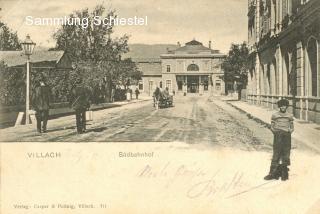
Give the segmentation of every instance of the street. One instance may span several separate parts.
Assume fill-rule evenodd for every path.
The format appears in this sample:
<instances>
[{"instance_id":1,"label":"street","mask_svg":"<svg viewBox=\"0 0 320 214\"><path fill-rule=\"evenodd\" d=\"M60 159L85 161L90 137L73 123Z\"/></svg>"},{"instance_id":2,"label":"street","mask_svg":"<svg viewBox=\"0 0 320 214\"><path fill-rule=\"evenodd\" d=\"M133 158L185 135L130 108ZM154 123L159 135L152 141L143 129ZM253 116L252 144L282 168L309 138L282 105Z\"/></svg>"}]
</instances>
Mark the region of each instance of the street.
<instances>
[{"instance_id":1,"label":"street","mask_svg":"<svg viewBox=\"0 0 320 214\"><path fill-rule=\"evenodd\" d=\"M265 126L247 118L245 114L239 114L239 111L233 108L216 97L190 95L186 97L175 96L174 107L156 110L150 100L109 109L94 111L93 116L93 121L88 121L87 132L81 135L76 133L75 126L75 116L73 115L51 120L48 123L48 133L37 134L34 125L7 128L0 131L1 141L7 141L41 142L45 141L56 142L60 141L67 142L126 142L130 141L137 142L184 142L192 144L199 143L207 143L213 146L234 146L239 148L248 150L257 149L270 149L272 134Z\"/></svg>"},{"instance_id":2,"label":"street","mask_svg":"<svg viewBox=\"0 0 320 214\"><path fill-rule=\"evenodd\" d=\"M189 95L185 97L174 97L175 107L155 110L151 100L137 102L94 112L93 121L89 122L86 134L77 134L75 127L75 116L68 116L50 120L48 124L48 133L37 134L34 125L14 127L0 130L1 141L41 142L39 143L3 143L0 149L6 175L3 180L4 192L7 196L13 190L21 199L26 198L29 191L35 189L42 190L34 193L34 198L41 198L43 194L52 195L54 202L67 196L64 192L68 192L70 206L74 206L78 203L75 188L92 194L84 194L80 201L88 202L108 203L107 208L102 208L96 203L92 205L97 213L104 213L106 209L113 213L121 213L125 209L122 202L126 199L132 213L140 213L141 205L149 210L171 210L173 214L179 211L199 213L305 213L319 206L319 182L309 182L317 178L319 156L308 150L293 140L292 161L289 180L285 182L280 180L264 181L263 178L269 170L272 147L272 133L267 127L237 110L219 97ZM38 203L35 199L25 202L24 206L30 207L29 214L36 209L33 204ZM16 199L16 195L6 197L8 201ZM56 194L56 189L62 189L61 194ZM138 154L150 154L147 156L134 156ZM70 142L60 144L46 142ZM46 208L47 213L55 210ZM100 142L90 144L82 142ZM275 208L269 204L278 204ZM292 202L299 206L291 206ZM74 208L78 213L82 210ZM63 181L58 179L63 175ZM12 161L12 157L19 157Z\"/></svg>"}]
</instances>

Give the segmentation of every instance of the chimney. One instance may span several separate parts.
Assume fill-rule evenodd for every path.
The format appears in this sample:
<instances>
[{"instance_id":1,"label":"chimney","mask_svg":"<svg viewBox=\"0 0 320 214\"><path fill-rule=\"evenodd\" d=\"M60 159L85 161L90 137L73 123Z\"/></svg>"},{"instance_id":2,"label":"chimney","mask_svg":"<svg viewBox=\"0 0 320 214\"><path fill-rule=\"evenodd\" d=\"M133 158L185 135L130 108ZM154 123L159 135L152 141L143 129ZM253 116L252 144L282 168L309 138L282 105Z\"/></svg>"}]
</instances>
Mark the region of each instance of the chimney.
<instances>
[{"instance_id":1,"label":"chimney","mask_svg":"<svg viewBox=\"0 0 320 214\"><path fill-rule=\"evenodd\" d=\"M209 41L209 45L208 45L211 50L211 41Z\"/></svg>"},{"instance_id":2,"label":"chimney","mask_svg":"<svg viewBox=\"0 0 320 214\"><path fill-rule=\"evenodd\" d=\"M179 47L181 47L181 45L179 41L177 43L178 48Z\"/></svg>"}]
</instances>

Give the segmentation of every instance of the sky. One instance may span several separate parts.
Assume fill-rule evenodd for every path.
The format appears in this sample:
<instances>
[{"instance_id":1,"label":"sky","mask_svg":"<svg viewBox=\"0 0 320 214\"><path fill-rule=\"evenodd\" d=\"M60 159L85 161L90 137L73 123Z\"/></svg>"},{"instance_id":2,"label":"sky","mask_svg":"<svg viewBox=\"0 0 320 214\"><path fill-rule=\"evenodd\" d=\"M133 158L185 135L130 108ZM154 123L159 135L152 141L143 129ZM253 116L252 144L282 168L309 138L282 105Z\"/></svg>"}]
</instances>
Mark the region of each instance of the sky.
<instances>
[{"instance_id":1,"label":"sky","mask_svg":"<svg viewBox=\"0 0 320 214\"><path fill-rule=\"evenodd\" d=\"M87 7L91 9L98 4L102 4L109 9L115 9L118 16L128 18L136 16L141 17L148 17L148 24L141 26L116 26L114 36L120 36L124 34L130 35L129 43L158 44L176 44L178 41L183 44L193 39L200 41L207 47L208 41L212 40L212 47L226 53L229 50L231 43L240 43L247 40L247 0L144 0L132 0L130 1L122 0L36 0L0 0L0 19L4 21L12 30L17 32L20 39L24 39L28 33L34 42L41 46L52 47L56 44L51 35L57 30L59 26L43 26L27 25L26 20L26 16L31 16L34 18L57 18L67 16L74 11L82 9Z\"/></svg>"}]
</instances>

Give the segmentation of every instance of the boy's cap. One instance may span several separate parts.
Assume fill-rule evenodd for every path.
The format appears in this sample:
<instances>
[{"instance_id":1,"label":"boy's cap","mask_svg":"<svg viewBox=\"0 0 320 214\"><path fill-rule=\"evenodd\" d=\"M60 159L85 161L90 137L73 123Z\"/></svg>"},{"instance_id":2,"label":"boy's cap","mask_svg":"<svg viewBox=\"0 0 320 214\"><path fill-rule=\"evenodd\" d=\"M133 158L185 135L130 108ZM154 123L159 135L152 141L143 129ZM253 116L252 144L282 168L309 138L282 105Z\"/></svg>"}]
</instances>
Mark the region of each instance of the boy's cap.
<instances>
[{"instance_id":1,"label":"boy's cap","mask_svg":"<svg viewBox=\"0 0 320 214\"><path fill-rule=\"evenodd\" d=\"M289 106L289 101L286 99L282 99L277 102L278 107L287 106Z\"/></svg>"},{"instance_id":2,"label":"boy's cap","mask_svg":"<svg viewBox=\"0 0 320 214\"><path fill-rule=\"evenodd\" d=\"M79 77L77 77L75 82L78 83L82 83L82 79Z\"/></svg>"}]
</instances>

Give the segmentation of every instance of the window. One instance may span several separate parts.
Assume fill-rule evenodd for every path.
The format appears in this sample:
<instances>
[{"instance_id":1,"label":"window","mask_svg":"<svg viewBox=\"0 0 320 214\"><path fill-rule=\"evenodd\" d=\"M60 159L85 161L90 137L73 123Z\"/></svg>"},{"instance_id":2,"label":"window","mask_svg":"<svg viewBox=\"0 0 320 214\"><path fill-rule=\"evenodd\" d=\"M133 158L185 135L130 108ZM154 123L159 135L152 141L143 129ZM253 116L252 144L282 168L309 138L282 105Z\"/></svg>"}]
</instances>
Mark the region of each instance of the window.
<instances>
[{"instance_id":1,"label":"window","mask_svg":"<svg viewBox=\"0 0 320 214\"><path fill-rule=\"evenodd\" d=\"M176 77L177 81L178 91L182 91L183 90L184 76L178 76Z\"/></svg>"},{"instance_id":2,"label":"window","mask_svg":"<svg viewBox=\"0 0 320 214\"><path fill-rule=\"evenodd\" d=\"M217 91L220 91L221 89L221 80L216 80L215 83L215 87Z\"/></svg>"},{"instance_id":3,"label":"window","mask_svg":"<svg viewBox=\"0 0 320 214\"><path fill-rule=\"evenodd\" d=\"M169 72L171 71L170 65L167 65L166 69L168 73Z\"/></svg>"},{"instance_id":4,"label":"window","mask_svg":"<svg viewBox=\"0 0 320 214\"><path fill-rule=\"evenodd\" d=\"M159 87L162 88L162 81L159 82Z\"/></svg>"},{"instance_id":5,"label":"window","mask_svg":"<svg viewBox=\"0 0 320 214\"><path fill-rule=\"evenodd\" d=\"M194 64L191 64L187 67L187 71L199 71L199 69L198 65Z\"/></svg>"},{"instance_id":6,"label":"window","mask_svg":"<svg viewBox=\"0 0 320 214\"><path fill-rule=\"evenodd\" d=\"M171 80L166 80L166 88L170 89L168 90L171 91Z\"/></svg>"},{"instance_id":7,"label":"window","mask_svg":"<svg viewBox=\"0 0 320 214\"><path fill-rule=\"evenodd\" d=\"M139 82L138 86L139 90L143 90L143 83L141 82Z\"/></svg>"}]
</instances>

